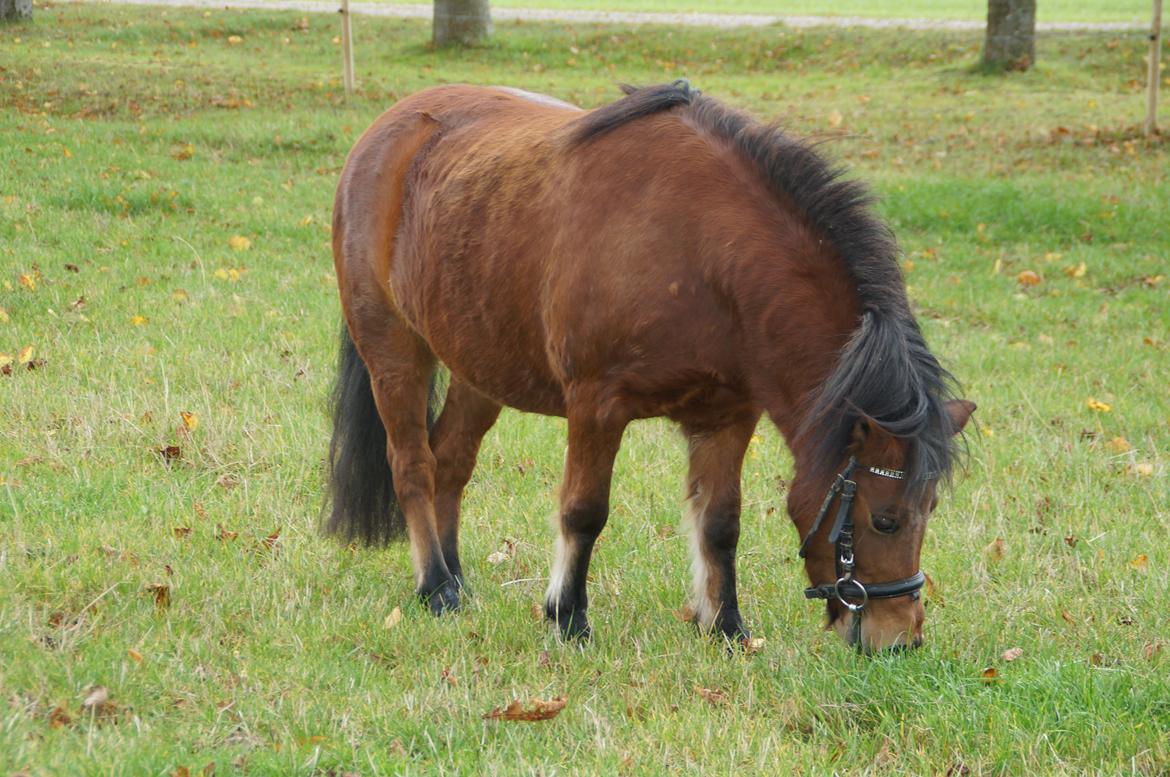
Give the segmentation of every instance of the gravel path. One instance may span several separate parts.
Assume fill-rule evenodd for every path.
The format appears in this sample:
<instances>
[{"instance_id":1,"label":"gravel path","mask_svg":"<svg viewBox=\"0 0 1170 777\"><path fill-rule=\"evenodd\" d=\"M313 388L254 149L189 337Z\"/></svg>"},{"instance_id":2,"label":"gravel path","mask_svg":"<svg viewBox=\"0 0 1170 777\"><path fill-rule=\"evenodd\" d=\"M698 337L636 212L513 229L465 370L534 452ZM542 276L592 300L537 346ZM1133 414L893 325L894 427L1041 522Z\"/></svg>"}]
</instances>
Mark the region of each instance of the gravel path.
<instances>
[{"instance_id":1,"label":"gravel path","mask_svg":"<svg viewBox=\"0 0 1170 777\"><path fill-rule=\"evenodd\" d=\"M834 27L890 28L954 30L982 30L986 23L975 20L959 20L783 15L635 12L535 9L494 7L491 12L494 21L524 20L533 21L594 23L651 24L672 26L753 27L782 24L795 28L826 26ZM339 2L322 2L318 0L86 0L90 2L106 2L129 5L175 6L234 9L270 9L293 10L309 13L336 13L339 7ZM432 18L431 4L390 4L357 2L351 4L352 14L404 18ZM1037 29L1041 31L1112 31L1144 29L1144 24L1137 22L1037 22Z\"/></svg>"}]
</instances>

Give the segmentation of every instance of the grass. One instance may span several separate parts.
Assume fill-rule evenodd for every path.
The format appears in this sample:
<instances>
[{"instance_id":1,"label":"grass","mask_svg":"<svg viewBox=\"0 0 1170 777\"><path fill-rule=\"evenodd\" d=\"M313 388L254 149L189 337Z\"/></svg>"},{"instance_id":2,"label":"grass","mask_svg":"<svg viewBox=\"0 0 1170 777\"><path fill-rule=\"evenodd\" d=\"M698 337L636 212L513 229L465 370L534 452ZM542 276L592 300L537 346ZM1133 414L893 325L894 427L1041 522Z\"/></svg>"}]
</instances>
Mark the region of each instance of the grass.
<instances>
[{"instance_id":1,"label":"grass","mask_svg":"<svg viewBox=\"0 0 1170 777\"><path fill-rule=\"evenodd\" d=\"M637 12L685 13L690 12L740 14L857 16L864 17L987 20L987 4L985 0L841 0L831 3L800 0L660 0L493 0L492 7L527 8L545 8ZM1138 22L1148 24L1151 17L1151 4L1143 0L1045 0L1037 6L1038 21L1047 22ZM382 0L397 3L418 2L418 0Z\"/></svg>"},{"instance_id":2,"label":"grass","mask_svg":"<svg viewBox=\"0 0 1170 777\"><path fill-rule=\"evenodd\" d=\"M44 361L0 380L0 767L30 774L184 774L214 763L220 773L830 773L1166 773L1170 768L1167 457L1170 446L1167 145L1139 139L1143 40L1106 34L1043 36L1035 71L994 78L973 72L981 40L971 33L661 29L502 23L486 49L433 53L425 23L361 19L357 27L360 94L342 98L333 20L318 16L61 5L39 8L33 23L0 30L0 354ZM805 133L838 138L826 148L874 184L904 247L907 278L929 341L980 406L970 465L929 530L922 563L932 579L925 648L906 656L862 659L820 630L821 613L799 595L804 582L782 496L791 463L777 434L764 427L748 458L740 571L744 611L764 650L730 659L674 617L688 586L685 541L677 536L684 447L668 424L644 422L629 430L616 470L613 516L591 570L595 643L583 651L562 645L532 614L546 572L565 424L508 411L487 439L466 501L465 558L475 595L465 613L435 621L414 604L407 549L349 551L317 538L328 427L325 409L339 318L326 229L335 177L355 137L394 98L442 81L508 83L594 106L613 97L615 81L653 82L685 75L709 93ZM547 724L493 724L480 716L514 698L568 696L566 711ZM515 548L503 564L486 560L508 540ZM696 688L719 690L725 703L710 704ZM158 451L179 447L169 467Z\"/></svg>"}]
</instances>

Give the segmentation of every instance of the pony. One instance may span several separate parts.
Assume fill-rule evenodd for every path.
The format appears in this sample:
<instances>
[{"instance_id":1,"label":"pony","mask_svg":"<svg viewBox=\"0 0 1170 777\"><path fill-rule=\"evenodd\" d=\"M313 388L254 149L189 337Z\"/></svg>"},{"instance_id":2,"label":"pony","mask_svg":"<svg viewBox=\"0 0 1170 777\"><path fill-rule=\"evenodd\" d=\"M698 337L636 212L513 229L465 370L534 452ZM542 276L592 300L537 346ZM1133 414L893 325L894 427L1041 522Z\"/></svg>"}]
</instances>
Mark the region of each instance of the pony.
<instances>
[{"instance_id":1,"label":"pony","mask_svg":"<svg viewBox=\"0 0 1170 777\"><path fill-rule=\"evenodd\" d=\"M474 469L478 447L504 407L567 418L567 450L559 499L559 530L543 610L566 639L590 637L586 577L594 545L607 520L613 462L627 424L637 419L665 416L680 425L689 447L684 518L690 529L694 620L703 630L736 642L748 637L735 588L742 459L762 415L777 426L793 454L795 471L786 502L811 584L804 595L826 600L828 624L848 642L868 651L920 644L924 617L919 556L928 517L956 461L958 437L976 405L954 397L953 380L928 349L907 299L892 232L871 211L871 195L806 142L677 83L625 90L624 98L591 111L516 89L454 85L429 89L400 100L365 131L347 157L334 200L332 248L344 318L328 461L331 501L323 530L346 541L377 545L407 534L417 593L435 614L457 609L467 588L457 546L461 498ZM451 377L437 414L439 364Z\"/></svg>"}]
</instances>

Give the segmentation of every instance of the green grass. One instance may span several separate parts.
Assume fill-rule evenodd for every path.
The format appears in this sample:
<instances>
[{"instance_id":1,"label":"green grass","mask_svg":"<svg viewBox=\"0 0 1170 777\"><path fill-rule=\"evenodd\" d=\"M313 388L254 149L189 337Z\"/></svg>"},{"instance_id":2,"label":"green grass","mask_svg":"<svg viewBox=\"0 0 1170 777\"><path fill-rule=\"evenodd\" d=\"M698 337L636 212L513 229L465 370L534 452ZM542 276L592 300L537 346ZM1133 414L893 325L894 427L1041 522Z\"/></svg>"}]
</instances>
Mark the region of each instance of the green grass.
<instances>
[{"instance_id":1,"label":"green grass","mask_svg":"<svg viewBox=\"0 0 1170 777\"><path fill-rule=\"evenodd\" d=\"M489 48L432 53L424 22L358 20L359 95L342 99L333 19L298 15L62 6L39 9L33 24L0 29L0 354L32 347L41 364L0 378L0 767L35 774L170 774L215 763L219 773L854 773L1166 773L1170 768L1167 457L1170 446L1167 145L1139 139L1143 40L1107 35L1044 36L1037 70L1004 78L977 75L978 34L674 30L500 24ZM353 552L317 538L328 427L325 410L339 319L326 228L336 175L356 135L396 97L446 80L514 84L593 106L613 98L615 81L648 83L683 76L718 97L809 134L841 137L826 148L874 184L905 249L907 277L929 340L979 404L970 465L929 530L922 563L932 579L925 648L906 656L863 659L820 630L820 610L799 595L804 579L782 501L791 463L776 433L764 427L747 460L740 591L750 627L768 641L758 655L728 657L673 616L687 590L686 542L675 534L683 477L683 443L666 423L641 423L630 429L617 465L613 515L591 570L595 643L584 650L563 646L532 614L547 566L565 424L507 411L487 439L466 502L464 551L474 595L464 613L435 621L413 602L407 548ZM492 724L480 716L512 699L564 695L568 708L547 724ZM110 694L100 715L81 706L94 685ZM517 549L504 564L486 561L507 537ZM695 687L721 690L728 703L712 706ZM182 450L169 468L156 452L169 444ZM1005 540L1002 560L983 554L996 537ZM155 584L169 586L169 607L156 605ZM180 412L195 413L199 426L184 433ZM1043 277L1035 287L1016 281L1024 269Z\"/></svg>"},{"instance_id":2,"label":"green grass","mask_svg":"<svg viewBox=\"0 0 1170 777\"><path fill-rule=\"evenodd\" d=\"M737 14L856 16L864 17L987 20L987 4L985 0L837 0L831 3L801 0L638 0L492 0L492 7L535 8L666 13L691 12ZM1045 22L1139 22L1148 24L1151 17L1151 4L1145 0L1042 0L1037 7L1038 20ZM419 0L381 0L387 2L407 3Z\"/></svg>"}]
</instances>

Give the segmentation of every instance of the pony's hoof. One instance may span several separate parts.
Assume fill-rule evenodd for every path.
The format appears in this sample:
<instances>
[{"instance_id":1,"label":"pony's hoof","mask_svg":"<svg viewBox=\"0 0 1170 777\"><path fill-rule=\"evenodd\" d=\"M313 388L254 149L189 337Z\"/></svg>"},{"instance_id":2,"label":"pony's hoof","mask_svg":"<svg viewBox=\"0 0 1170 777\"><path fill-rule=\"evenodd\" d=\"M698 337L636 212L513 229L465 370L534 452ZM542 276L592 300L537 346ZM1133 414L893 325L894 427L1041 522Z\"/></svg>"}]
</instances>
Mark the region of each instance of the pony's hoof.
<instances>
[{"instance_id":1,"label":"pony's hoof","mask_svg":"<svg viewBox=\"0 0 1170 777\"><path fill-rule=\"evenodd\" d=\"M571 611L567 613L560 611L553 611L546 609L546 617L556 623L563 639L567 641L575 641L583 643L591 641L592 631L584 611Z\"/></svg>"},{"instance_id":2,"label":"pony's hoof","mask_svg":"<svg viewBox=\"0 0 1170 777\"><path fill-rule=\"evenodd\" d=\"M453 580L446 580L440 586L429 593L420 591L419 596L429 607L433 615L437 616L447 612L454 612L461 608L458 583Z\"/></svg>"}]
</instances>

